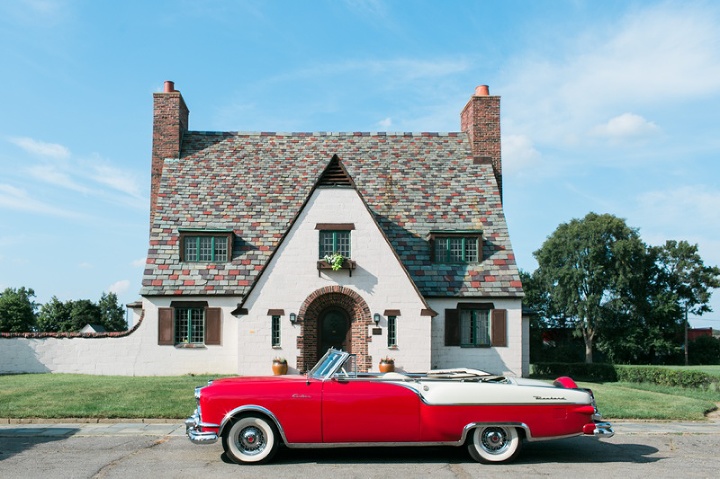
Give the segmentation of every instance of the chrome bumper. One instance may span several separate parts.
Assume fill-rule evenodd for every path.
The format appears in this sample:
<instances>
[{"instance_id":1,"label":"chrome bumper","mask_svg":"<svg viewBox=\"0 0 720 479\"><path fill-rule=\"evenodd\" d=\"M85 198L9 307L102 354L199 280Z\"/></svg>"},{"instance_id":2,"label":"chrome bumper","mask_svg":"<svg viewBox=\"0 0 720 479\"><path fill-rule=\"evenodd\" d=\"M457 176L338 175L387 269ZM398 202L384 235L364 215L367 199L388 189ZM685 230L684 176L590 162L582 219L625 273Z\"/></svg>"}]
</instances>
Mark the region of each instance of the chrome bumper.
<instances>
[{"instance_id":1,"label":"chrome bumper","mask_svg":"<svg viewBox=\"0 0 720 479\"><path fill-rule=\"evenodd\" d=\"M219 428L219 425L201 422L197 409L193 414L185 420L186 433L191 442L195 444L214 444L218 439L218 435L214 432L205 432L200 430L203 428Z\"/></svg>"},{"instance_id":2,"label":"chrome bumper","mask_svg":"<svg viewBox=\"0 0 720 479\"><path fill-rule=\"evenodd\" d=\"M596 437L609 438L614 436L614 431L610 422L596 422L594 423L586 424L583 429L583 434L587 436L592 436Z\"/></svg>"}]
</instances>

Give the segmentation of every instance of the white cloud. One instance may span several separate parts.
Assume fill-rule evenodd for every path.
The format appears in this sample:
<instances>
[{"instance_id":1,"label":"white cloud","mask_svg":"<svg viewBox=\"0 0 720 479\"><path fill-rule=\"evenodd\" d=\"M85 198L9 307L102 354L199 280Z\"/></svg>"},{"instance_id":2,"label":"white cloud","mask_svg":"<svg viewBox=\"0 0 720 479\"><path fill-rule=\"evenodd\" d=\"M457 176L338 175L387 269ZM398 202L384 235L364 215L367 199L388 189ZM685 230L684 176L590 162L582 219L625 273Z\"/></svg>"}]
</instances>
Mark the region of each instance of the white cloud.
<instances>
[{"instance_id":1,"label":"white cloud","mask_svg":"<svg viewBox=\"0 0 720 479\"><path fill-rule=\"evenodd\" d=\"M79 193L85 196L98 198L115 203L121 203L136 207L146 207L146 201L143 197L139 176L132 171L115 167L110 162L95 154L86 159L77 159L67 151L67 155L63 154L57 154L53 157L51 152L61 150L43 146L34 140L23 143L26 147L26 151L45 151L44 160L40 163L28 166L23 170L26 175L47 185L52 185Z\"/></svg>"},{"instance_id":2,"label":"white cloud","mask_svg":"<svg viewBox=\"0 0 720 479\"><path fill-rule=\"evenodd\" d=\"M502 139L503 165L503 173L519 173L529 167L534 167L539 163L541 155L534 146L532 140L528 137L524 135L504 135Z\"/></svg>"},{"instance_id":3,"label":"white cloud","mask_svg":"<svg viewBox=\"0 0 720 479\"><path fill-rule=\"evenodd\" d=\"M667 230L677 231L684 225L689 225L696 232L716 230L720 208L720 190L714 190L702 185L687 185L672 189L657 191L651 191L641 194L637 198L641 216L646 218L645 223L651 222L658 226L662 226Z\"/></svg>"},{"instance_id":4,"label":"white cloud","mask_svg":"<svg viewBox=\"0 0 720 479\"><path fill-rule=\"evenodd\" d=\"M382 131L387 131L391 128L393 123L391 118L388 117L378 122L378 126L381 132Z\"/></svg>"},{"instance_id":5,"label":"white cloud","mask_svg":"<svg viewBox=\"0 0 720 479\"><path fill-rule=\"evenodd\" d=\"M616 24L586 30L582 35L553 36L553 52L526 52L517 58L504 70L508 82L501 87L504 101L504 120L509 127L506 133L529 135L536 143L579 146L588 140L587 133L616 112L668 107L689 99L698 99L720 93L720 11L708 5L704 9L696 4L662 4L651 8L635 9Z\"/></svg>"},{"instance_id":6,"label":"white cloud","mask_svg":"<svg viewBox=\"0 0 720 479\"><path fill-rule=\"evenodd\" d=\"M138 177L129 171L120 169L105 163L101 163L98 157L96 162L88 165L91 172L89 176L92 180L102 185L108 186L114 190L131 196L137 198L141 198L141 190Z\"/></svg>"},{"instance_id":7,"label":"white cloud","mask_svg":"<svg viewBox=\"0 0 720 479\"><path fill-rule=\"evenodd\" d=\"M130 286L130 280L120 280L108 286L107 292L117 294L118 296L125 293L129 290Z\"/></svg>"},{"instance_id":8,"label":"white cloud","mask_svg":"<svg viewBox=\"0 0 720 479\"><path fill-rule=\"evenodd\" d=\"M21 211L44 214L52 216L71 218L83 218L83 215L48 204L34 197L25 190L8 184L0 184L0 208Z\"/></svg>"},{"instance_id":9,"label":"white cloud","mask_svg":"<svg viewBox=\"0 0 720 479\"><path fill-rule=\"evenodd\" d=\"M10 137L9 141L27 152L44 157L59 159L66 159L70 157L70 150L66 147L62 145L53 143L47 143L27 137Z\"/></svg>"},{"instance_id":10,"label":"white cloud","mask_svg":"<svg viewBox=\"0 0 720 479\"><path fill-rule=\"evenodd\" d=\"M593 134L610 139L612 141L620 141L628 139L635 139L648 137L657 134L660 130L655 123L649 121L641 116L631 113L625 113L611 119L606 123L596 126L593 130Z\"/></svg>"},{"instance_id":11,"label":"white cloud","mask_svg":"<svg viewBox=\"0 0 720 479\"><path fill-rule=\"evenodd\" d=\"M91 189L82 185L73 179L66 171L62 171L55 165L41 164L43 165L35 165L28 168L27 171L30 176L45 183L58 186L85 194L90 193Z\"/></svg>"},{"instance_id":12,"label":"white cloud","mask_svg":"<svg viewBox=\"0 0 720 479\"><path fill-rule=\"evenodd\" d=\"M130 263L133 268L137 268L144 267L146 263L146 258L142 258L134 260Z\"/></svg>"}]
</instances>

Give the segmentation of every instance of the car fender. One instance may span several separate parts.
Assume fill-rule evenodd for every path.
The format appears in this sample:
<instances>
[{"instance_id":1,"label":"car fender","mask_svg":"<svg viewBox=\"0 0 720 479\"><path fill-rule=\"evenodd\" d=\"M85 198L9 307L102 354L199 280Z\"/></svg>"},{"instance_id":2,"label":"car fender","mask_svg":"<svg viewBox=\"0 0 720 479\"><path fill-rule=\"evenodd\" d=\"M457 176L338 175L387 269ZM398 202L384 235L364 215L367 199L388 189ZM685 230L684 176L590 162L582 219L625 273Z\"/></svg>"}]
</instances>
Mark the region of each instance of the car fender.
<instances>
[{"instance_id":1,"label":"car fender","mask_svg":"<svg viewBox=\"0 0 720 479\"><path fill-rule=\"evenodd\" d=\"M237 416L247 413L257 413L267 417L274 423L282 439L283 443L287 444L287 440L282 426L276 416L269 410L263 406L249 404L238 407L226 413L218 429L218 437L221 437L224 431L225 427L229 425Z\"/></svg>"}]
</instances>

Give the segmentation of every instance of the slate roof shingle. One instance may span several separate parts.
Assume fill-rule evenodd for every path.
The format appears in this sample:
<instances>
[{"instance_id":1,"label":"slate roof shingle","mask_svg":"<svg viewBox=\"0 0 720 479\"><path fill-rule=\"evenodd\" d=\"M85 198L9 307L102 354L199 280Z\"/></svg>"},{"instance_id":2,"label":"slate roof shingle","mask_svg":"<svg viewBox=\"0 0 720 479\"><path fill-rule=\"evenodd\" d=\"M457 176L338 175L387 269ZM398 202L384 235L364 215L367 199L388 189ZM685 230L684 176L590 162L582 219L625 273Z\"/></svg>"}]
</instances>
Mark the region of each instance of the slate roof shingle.
<instances>
[{"instance_id":1,"label":"slate roof shingle","mask_svg":"<svg viewBox=\"0 0 720 479\"><path fill-rule=\"evenodd\" d=\"M141 293L146 296L165 295L245 295L259 275L313 189L321 174L334 156L338 157L421 293L426 297L522 297L522 288L503 213L500 195L491 165L474 161L466 133L247 133L190 131L183 136L181 159L165 159ZM231 263L179 263L179 230L193 228L232 229L236 236ZM462 266L432 263L428 241L431 230L483 230L483 262Z\"/></svg>"}]
</instances>

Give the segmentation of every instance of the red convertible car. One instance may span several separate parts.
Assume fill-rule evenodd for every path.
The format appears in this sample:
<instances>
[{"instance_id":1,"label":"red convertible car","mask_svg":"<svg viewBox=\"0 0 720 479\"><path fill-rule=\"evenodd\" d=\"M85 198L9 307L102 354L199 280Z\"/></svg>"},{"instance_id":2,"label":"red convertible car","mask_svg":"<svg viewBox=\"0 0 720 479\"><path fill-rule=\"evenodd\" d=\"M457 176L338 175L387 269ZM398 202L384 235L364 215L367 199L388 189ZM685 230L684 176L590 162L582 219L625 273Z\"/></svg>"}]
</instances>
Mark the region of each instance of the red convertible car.
<instances>
[{"instance_id":1,"label":"red convertible car","mask_svg":"<svg viewBox=\"0 0 720 479\"><path fill-rule=\"evenodd\" d=\"M229 459L241 464L257 464L269 461L282 443L289 448L436 445L466 446L473 459L487 464L508 461L517 455L523 440L533 441L582 435L611 437L614 433L610 424L601 420L591 390L578 388L570 378L558 378L553 385L535 380L497 376L473 369L434 370L423 374L377 373L357 373L354 367L354 356L346 352L330 349L307 375L229 378L211 381L208 386L196 388L197 410L185 423L189 439L195 444L212 444L220 438Z\"/></svg>"}]
</instances>

